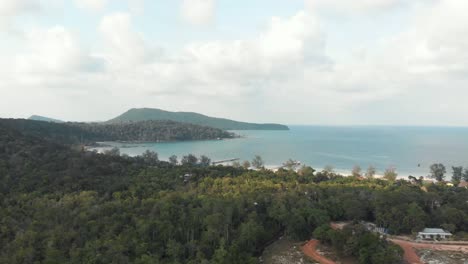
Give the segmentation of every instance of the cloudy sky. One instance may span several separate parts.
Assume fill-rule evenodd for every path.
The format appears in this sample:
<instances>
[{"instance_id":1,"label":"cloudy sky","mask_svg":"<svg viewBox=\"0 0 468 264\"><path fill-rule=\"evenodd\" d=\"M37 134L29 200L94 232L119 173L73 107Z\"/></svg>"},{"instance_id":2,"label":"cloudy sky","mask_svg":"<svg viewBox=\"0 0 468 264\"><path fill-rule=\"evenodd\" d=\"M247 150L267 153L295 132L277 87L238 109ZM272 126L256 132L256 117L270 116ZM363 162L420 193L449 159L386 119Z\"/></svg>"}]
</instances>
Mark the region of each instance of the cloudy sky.
<instances>
[{"instance_id":1,"label":"cloudy sky","mask_svg":"<svg viewBox=\"0 0 468 264\"><path fill-rule=\"evenodd\" d=\"M445 125L468 126L468 0L182 0L0 0L0 117L26 117L36 114L67 120L88 121L109 119L131 108L152 107L175 111L194 111L210 115L257 122L277 122L289 124L360 125Z\"/></svg>"}]
</instances>

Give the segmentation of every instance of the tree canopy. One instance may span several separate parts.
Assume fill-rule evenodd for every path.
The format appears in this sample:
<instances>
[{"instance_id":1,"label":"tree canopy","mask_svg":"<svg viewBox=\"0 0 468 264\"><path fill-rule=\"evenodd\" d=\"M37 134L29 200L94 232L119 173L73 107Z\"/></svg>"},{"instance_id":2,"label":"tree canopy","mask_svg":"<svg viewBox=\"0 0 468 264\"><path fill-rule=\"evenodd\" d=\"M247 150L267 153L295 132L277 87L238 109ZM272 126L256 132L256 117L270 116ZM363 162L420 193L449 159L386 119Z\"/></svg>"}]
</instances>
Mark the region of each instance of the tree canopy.
<instances>
[{"instance_id":1,"label":"tree canopy","mask_svg":"<svg viewBox=\"0 0 468 264\"><path fill-rule=\"evenodd\" d=\"M283 235L300 240L308 239L330 221L360 220L374 222L394 234L411 233L427 226L448 228L460 237L468 230L468 203L468 190L439 184L429 184L423 191L420 186L401 180L393 182L380 179L359 180L352 177L344 177L331 172L315 172L311 167L303 167L297 173L293 170L280 170L276 173L268 170L252 171L239 166L199 166L198 161L207 159L189 155L184 156L181 163L160 161L154 151L135 157L122 156L116 151L106 154L77 150L66 145L24 134L7 126L0 126L0 263L233 263L258 263L258 256L271 241ZM330 236L329 243L359 258L362 263L395 263L386 259L398 259L400 251L374 235L355 228L358 236L352 237L345 231Z\"/></svg>"}]
</instances>

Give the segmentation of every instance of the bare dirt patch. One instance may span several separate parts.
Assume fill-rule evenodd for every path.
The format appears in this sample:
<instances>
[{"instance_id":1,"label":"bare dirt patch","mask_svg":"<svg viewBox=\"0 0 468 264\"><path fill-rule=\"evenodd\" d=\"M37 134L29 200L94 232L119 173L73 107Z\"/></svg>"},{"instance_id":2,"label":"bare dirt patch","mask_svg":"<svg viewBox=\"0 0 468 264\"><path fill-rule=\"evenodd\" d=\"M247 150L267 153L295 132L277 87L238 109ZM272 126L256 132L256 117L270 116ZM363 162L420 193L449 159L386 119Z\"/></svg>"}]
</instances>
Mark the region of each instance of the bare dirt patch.
<instances>
[{"instance_id":1,"label":"bare dirt patch","mask_svg":"<svg viewBox=\"0 0 468 264\"><path fill-rule=\"evenodd\" d=\"M434 264L468 264L468 253L455 252L441 251L436 251L428 249L420 249L416 251L420 258L423 263Z\"/></svg>"},{"instance_id":2,"label":"bare dirt patch","mask_svg":"<svg viewBox=\"0 0 468 264\"><path fill-rule=\"evenodd\" d=\"M301 250L302 244L295 242L283 237L278 240L265 249L263 254L261 258L261 263L268 264L318 264L304 255Z\"/></svg>"},{"instance_id":3,"label":"bare dirt patch","mask_svg":"<svg viewBox=\"0 0 468 264\"><path fill-rule=\"evenodd\" d=\"M315 239L313 239L304 244L301 250L305 253L304 254L318 262L322 264L337 264L336 262L327 258L321 254L317 251L317 247L319 243L319 241Z\"/></svg>"}]
</instances>

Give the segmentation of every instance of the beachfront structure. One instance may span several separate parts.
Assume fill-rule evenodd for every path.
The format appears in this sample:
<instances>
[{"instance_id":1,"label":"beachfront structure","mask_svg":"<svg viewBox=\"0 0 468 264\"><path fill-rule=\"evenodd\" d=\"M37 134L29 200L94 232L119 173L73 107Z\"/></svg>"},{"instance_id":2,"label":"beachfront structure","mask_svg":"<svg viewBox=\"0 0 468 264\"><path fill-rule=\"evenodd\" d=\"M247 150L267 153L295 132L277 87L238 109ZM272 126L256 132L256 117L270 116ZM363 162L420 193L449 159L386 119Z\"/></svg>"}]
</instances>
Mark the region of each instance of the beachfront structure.
<instances>
[{"instance_id":1,"label":"beachfront structure","mask_svg":"<svg viewBox=\"0 0 468 264\"><path fill-rule=\"evenodd\" d=\"M459 183L458 187L460 188L464 188L468 189L468 182L467 181L463 181Z\"/></svg>"},{"instance_id":2,"label":"beachfront structure","mask_svg":"<svg viewBox=\"0 0 468 264\"><path fill-rule=\"evenodd\" d=\"M439 228L426 228L421 232L419 232L417 237L420 239L427 239L431 240L438 239L447 239L451 237L452 235L451 233Z\"/></svg>"}]
</instances>

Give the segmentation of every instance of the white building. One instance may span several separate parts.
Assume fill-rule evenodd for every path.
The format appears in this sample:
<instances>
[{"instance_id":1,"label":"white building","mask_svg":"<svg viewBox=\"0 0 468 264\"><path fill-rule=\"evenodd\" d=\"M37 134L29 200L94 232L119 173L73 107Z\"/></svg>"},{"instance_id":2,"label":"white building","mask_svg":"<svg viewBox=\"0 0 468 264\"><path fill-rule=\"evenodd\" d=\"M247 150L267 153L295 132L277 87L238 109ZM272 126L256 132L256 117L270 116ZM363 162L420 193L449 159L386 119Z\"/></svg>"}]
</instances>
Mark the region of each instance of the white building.
<instances>
[{"instance_id":1,"label":"white building","mask_svg":"<svg viewBox=\"0 0 468 264\"><path fill-rule=\"evenodd\" d=\"M431 240L438 239L446 239L451 237L452 235L451 233L439 228L426 228L421 232L419 232L417 237L420 239L427 239Z\"/></svg>"}]
</instances>

